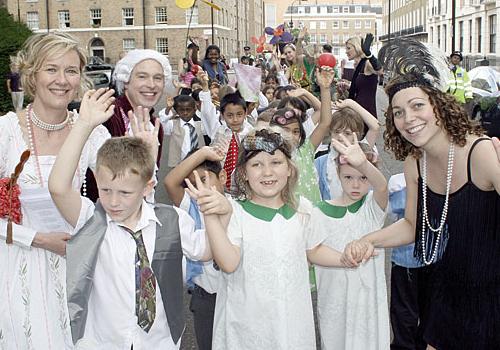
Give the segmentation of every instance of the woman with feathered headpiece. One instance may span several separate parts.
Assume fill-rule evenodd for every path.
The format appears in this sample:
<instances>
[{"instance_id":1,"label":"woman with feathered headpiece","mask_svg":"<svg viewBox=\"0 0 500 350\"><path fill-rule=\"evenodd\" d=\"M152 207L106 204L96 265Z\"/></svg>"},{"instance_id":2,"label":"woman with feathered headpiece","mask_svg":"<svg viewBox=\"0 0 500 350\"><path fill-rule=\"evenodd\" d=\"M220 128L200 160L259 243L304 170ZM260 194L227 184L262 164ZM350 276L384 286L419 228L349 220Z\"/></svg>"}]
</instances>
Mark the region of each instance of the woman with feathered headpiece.
<instances>
[{"instance_id":1,"label":"woman with feathered headpiece","mask_svg":"<svg viewBox=\"0 0 500 350\"><path fill-rule=\"evenodd\" d=\"M397 159L405 161L404 168L407 190L405 217L392 225L363 237L362 241L371 247L362 254L356 254L356 249L363 246L354 241L346 247L345 255L353 262L371 256L375 247L395 247L415 242L414 254L424 266L430 279L425 287L427 295L425 317L422 321L424 340L430 349L496 349L500 343L500 195L500 140L483 136L483 130L468 118L467 114L453 96L443 92L442 87L447 84L440 78L448 71L441 68L441 58L421 43L403 39L393 41L381 50L380 57L386 72L391 72L392 78L386 86L389 102L386 118L385 146L394 153Z\"/></svg>"}]
</instances>

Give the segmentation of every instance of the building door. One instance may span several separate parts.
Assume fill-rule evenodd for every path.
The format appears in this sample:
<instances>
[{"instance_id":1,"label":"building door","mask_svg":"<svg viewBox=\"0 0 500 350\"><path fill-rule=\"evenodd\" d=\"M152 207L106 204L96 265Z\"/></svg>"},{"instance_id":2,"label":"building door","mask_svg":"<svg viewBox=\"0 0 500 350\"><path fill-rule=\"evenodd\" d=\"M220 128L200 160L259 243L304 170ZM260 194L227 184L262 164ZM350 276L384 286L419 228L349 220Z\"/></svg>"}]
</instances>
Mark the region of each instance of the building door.
<instances>
[{"instance_id":1,"label":"building door","mask_svg":"<svg viewBox=\"0 0 500 350\"><path fill-rule=\"evenodd\" d=\"M105 51L104 42L99 38L95 38L91 41L90 46L91 51L90 54L91 56L98 57L102 59L102 61L104 61L105 55Z\"/></svg>"}]
</instances>

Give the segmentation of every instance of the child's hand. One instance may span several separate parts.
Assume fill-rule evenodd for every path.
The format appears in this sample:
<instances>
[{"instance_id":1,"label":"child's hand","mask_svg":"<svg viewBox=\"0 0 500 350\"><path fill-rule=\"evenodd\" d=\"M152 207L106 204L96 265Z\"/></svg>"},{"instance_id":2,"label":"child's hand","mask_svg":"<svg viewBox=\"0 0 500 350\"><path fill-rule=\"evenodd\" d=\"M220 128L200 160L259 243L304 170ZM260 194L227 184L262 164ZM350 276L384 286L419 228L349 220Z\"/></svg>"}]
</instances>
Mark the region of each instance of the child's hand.
<instances>
[{"instance_id":1,"label":"child's hand","mask_svg":"<svg viewBox=\"0 0 500 350\"><path fill-rule=\"evenodd\" d=\"M156 161L158 153L158 146L159 148L158 139L159 127L160 123L159 118L155 118L155 124L153 129L151 129L150 120L149 109L138 106L136 110L128 112L128 116L130 120L130 124L133 136L141 139L148 144L151 150L154 160Z\"/></svg>"},{"instance_id":2,"label":"child's hand","mask_svg":"<svg viewBox=\"0 0 500 350\"><path fill-rule=\"evenodd\" d=\"M338 110L339 109L348 108L355 109L358 104L353 100L351 99L343 99L345 100L340 100L335 103L335 104Z\"/></svg>"},{"instance_id":3,"label":"child's hand","mask_svg":"<svg viewBox=\"0 0 500 350\"><path fill-rule=\"evenodd\" d=\"M169 111L173 108L174 104L174 97L170 96L167 96L166 101L166 110Z\"/></svg>"},{"instance_id":4,"label":"child's hand","mask_svg":"<svg viewBox=\"0 0 500 350\"><path fill-rule=\"evenodd\" d=\"M335 73L334 69L328 66L323 66L320 68L316 68L316 72L315 70L317 84L322 88L329 89L334 79L335 75Z\"/></svg>"},{"instance_id":5,"label":"child's hand","mask_svg":"<svg viewBox=\"0 0 500 350\"><path fill-rule=\"evenodd\" d=\"M200 69L196 75L196 76L199 80L203 90L207 91L209 88L209 84L208 86L209 81L209 77L207 73L205 71L201 70Z\"/></svg>"},{"instance_id":6,"label":"child's hand","mask_svg":"<svg viewBox=\"0 0 500 350\"><path fill-rule=\"evenodd\" d=\"M105 122L113 115L115 98L113 97L114 91L113 89L106 90L108 89L100 88L102 89L87 91L84 95L80 107L80 111L78 121L87 123L90 127L95 127Z\"/></svg>"},{"instance_id":7,"label":"child's hand","mask_svg":"<svg viewBox=\"0 0 500 350\"><path fill-rule=\"evenodd\" d=\"M211 146L206 146L202 147L201 151L202 151L204 155L206 160L215 161L220 161L224 160L225 155L225 151L215 145Z\"/></svg>"},{"instance_id":8,"label":"child's hand","mask_svg":"<svg viewBox=\"0 0 500 350\"><path fill-rule=\"evenodd\" d=\"M288 92L288 96L291 97L297 97L299 98L305 95L307 92L308 91L303 88L296 88L298 89L289 90ZM299 84L298 86L300 86Z\"/></svg>"},{"instance_id":9,"label":"child's hand","mask_svg":"<svg viewBox=\"0 0 500 350\"><path fill-rule=\"evenodd\" d=\"M373 256L376 256L376 253L372 244L365 240L361 239L359 240L355 240L346 245L344 252L341 258L341 262L347 267L358 267L360 263L363 263Z\"/></svg>"},{"instance_id":10,"label":"child's hand","mask_svg":"<svg viewBox=\"0 0 500 350\"><path fill-rule=\"evenodd\" d=\"M216 190L215 186L211 186L209 175L207 171L204 172L204 182L200 177L196 169L193 173L195 178L196 188L189 179L184 179L188 187L186 190L189 195L196 200L201 212L205 215L224 215L232 213L232 208L226 197L221 193Z\"/></svg>"},{"instance_id":11,"label":"child's hand","mask_svg":"<svg viewBox=\"0 0 500 350\"><path fill-rule=\"evenodd\" d=\"M364 164L367 160L365 153L363 151L359 145L356 133L353 133L354 141L355 142L351 142L344 134L340 134L341 140L342 138L342 143L332 137L331 145L345 158L348 164L356 168Z\"/></svg>"}]
</instances>

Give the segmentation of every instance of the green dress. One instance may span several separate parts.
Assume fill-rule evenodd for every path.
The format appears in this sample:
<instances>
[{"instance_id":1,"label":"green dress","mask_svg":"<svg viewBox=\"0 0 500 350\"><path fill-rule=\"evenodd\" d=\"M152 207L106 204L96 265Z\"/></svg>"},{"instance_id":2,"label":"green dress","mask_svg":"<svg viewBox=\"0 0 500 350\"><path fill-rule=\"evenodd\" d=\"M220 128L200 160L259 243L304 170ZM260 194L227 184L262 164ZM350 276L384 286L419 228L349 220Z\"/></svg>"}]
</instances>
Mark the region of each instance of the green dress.
<instances>
[{"instance_id":1,"label":"green dress","mask_svg":"<svg viewBox=\"0 0 500 350\"><path fill-rule=\"evenodd\" d=\"M308 138L307 138L302 146L296 150L293 156L293 160L298 168L298 182L295 194L298 196L302 196L306 198L314 204L322 200L320 194L318 177L314 163L315 148Z\"/></svg>"}]
</instances>

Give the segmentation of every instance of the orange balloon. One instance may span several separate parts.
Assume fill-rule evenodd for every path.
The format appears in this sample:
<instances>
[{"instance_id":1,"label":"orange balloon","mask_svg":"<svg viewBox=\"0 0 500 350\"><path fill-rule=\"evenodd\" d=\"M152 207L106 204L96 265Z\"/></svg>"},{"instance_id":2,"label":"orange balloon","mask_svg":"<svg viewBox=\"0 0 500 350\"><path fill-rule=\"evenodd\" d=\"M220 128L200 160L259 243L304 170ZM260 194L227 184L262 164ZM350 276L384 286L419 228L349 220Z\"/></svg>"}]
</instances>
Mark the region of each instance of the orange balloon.
<instances>
[{"instance_id":1,"label":"orange balloon","mask_svg":"<svg viewBox=\"0 0 500 350\"><path fill-rule=\"evenodd\" d=\"M194 1L196 0L176 0L175 2L176 6L182 9L186 9L190 8L194 5Z\"/></svg>"}]
</instances>

